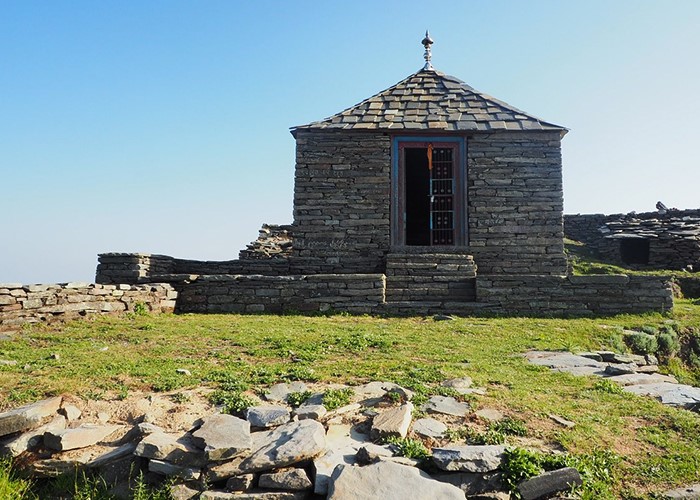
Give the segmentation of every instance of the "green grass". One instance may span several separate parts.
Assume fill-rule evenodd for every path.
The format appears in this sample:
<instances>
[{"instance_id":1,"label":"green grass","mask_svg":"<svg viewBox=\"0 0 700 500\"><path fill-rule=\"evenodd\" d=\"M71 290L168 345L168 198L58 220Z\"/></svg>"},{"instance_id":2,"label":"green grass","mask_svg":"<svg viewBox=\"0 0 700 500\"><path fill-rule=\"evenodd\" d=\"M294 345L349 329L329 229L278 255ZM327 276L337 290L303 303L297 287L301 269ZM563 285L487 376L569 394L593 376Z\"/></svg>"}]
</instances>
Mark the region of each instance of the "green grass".
<instances>
[{"instance_id":1,"label":"green grass","mask_svg":"<svg viewBox=\"0 0 700 500\"><path fill-rule=\"evenodd\" d=\"M621 457L608 481L613 495L631 497L700 481L700 416L660 405L657 401L619 393L596 384L595 379L558 373L526 363L520 355L529 349L584 350L619 348L619 329L658 326L673 318L681 327L700 327L700 303L679 299L672 315L651 314L579 319L487 318L473 317L438 323L429 318L381 318L365 316L179 315L105 317L53 327L31 326L11 340L0 342L0 358L18 360L17 366L0 366L0 407L7 408L55 394L67 393L117 399L137 390L179 390L204 385L212 388L237 411L247 403L238 397L247 389L258 390L273 383L296 380L354 384L375 380L394 381L416 392L416 404L431 395L442 393L438 383L448 378L471 376L475 386L487 387L487 395L470 397L471 406L497 408L527 425L528 437L563 449L576 456L590 456L603 448ZM672 359L668 369L694 379L699 371ZM573 429L561 429L548 418L552 413L577 422ZM189 369L193 376L177 375L177 368ZM60 353L59 360L49 358L52 353Z\"/></svg>"}]
</instances>

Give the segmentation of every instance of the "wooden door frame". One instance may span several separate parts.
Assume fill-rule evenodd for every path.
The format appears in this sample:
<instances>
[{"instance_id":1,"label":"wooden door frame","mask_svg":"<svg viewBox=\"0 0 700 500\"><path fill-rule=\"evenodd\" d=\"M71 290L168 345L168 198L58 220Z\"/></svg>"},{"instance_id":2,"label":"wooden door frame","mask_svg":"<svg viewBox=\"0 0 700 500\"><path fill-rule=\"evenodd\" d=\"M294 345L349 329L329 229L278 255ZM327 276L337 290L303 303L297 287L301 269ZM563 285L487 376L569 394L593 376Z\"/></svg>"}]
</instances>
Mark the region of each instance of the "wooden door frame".
<instances>
[{"instance_id":1,"label":"wooden door frame","mask_svg":"<svg viewBox=\"0 0 700 500\"><path fill-rule=\"evenodd\" d=\"M467 224L467 138L462 136L393 136L392 140L391 159L392 164L391 173L391 221L390 225L391 237L391 248L410 248L405 243L405 192L404 151L405 147L427 148L430 143L435 147L447 147L455 150L455 244L447 246L435 245L429 248L445 248L466 247L468 243Z\"/></svg>"}]
</instances>

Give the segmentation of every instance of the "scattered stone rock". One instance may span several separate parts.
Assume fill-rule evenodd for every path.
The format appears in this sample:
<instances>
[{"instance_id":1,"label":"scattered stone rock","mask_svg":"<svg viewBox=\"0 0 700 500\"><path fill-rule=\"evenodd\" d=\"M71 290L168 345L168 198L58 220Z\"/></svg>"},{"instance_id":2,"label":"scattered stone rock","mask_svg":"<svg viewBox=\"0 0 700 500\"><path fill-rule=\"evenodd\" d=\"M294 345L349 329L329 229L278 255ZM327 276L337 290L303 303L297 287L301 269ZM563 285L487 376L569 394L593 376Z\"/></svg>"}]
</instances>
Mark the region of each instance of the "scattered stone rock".
<instances>
[{"instance_id":1,"label":"scattered stone rock","mask_svg":"<svg viewBox=\"0 0 700 500\"><path fill-rule=\"evenodd\" d=\"M492 422L496 422L505 418L504 414L500 411L495 409L486 408L475 411L475 415L482 419Z\"/></svg>"},{"instance_id":2,"label":"scattered stone rock","mask_svg":"<svg viewBox=\"0 0 700 500\"><path fill-rule=\"evenodd\" d=\"M447 387L453 389L459 393L464 395L469 394L472 392L471 386L473 382L471 378L467 376L459 378L451 379L443 381L441 385L444 387Z\"/></svg>"},{"instance_id":3,"label":"scattered stone rock","mask_svg":"<svg viewBox=\"0 0 700 500\"><path fill-rule=\"evenodd\" d=\"M423 406L423 410L432 413L437 413L455 416L465 416L470 412L470 407L468 403L460 402L451 397L439 396L432 396Z\"/></svg>"},{"instance_id":4,"label":"scattered stone rock","mask_svg":"<svg viewBox=\"0 0 700 500\"><path fill-rule=\"evenodd\" d=\"M170 494L173 500L193 500L199 497L200 491L190 488L183 484L175 484L170 487Z\"/></svg>"},{"instance_id":5,"label":"scattered stone rock","mask_svg":"<svg viewBox=\"0 0 700 500\"><path fill-rule=\"evenodd\" d=\"M444 423L432 418L417 419L413 424L413 432L419 436L431 438L440 438L448 428Z\"/></svg>"},{"instance_id":6,"label":"scattered stone rock","mask_svg":"<svg viewBox=\"0 0 700 500\"><path fill-rule=\"evenodd\" d=\"M246 418L252 427L265 428L275 427L289 422L290 418L290 412L288 408L280 406L265 405L263 406L254 406L247 409L246 414Z\"/></svg>"},{"instance_id":7,"label":"scattered stone rock","mask_svg":"<svg viewBox=\"0 0 700 500\"><path fill-rule=\"evenodd\" d=\"M253 488L254 483L255 479L255 474L242 474L244 475L233 476L229 478L226 484L226 489L230 491L247 491Z\"/></svg>"},{"instance_id":8,"label":"scattered stone rock","mask_svg":"<svg viewBox=\"0 0 700 500\"><path fill-rule=\"evenodd\" d=\"M616 364L614 365L608 365L605 369L604 373L609 376L617 376L621 375L632 374L636 372L638 367L634 364Z\"/></svg>"},{"instance_id":9,"label":"scattered stone rock","mask_svg":"<svg viewBox=\"0 0 700 500\"><path fill-rule=\"evenodd\" d=\"M179 368L175 370L177 374L188 376L189 376L193 375L191 373L188 369Z\"/></svg>"},{"instance_id":10,"label":"scattered stone rock","mask_svg":"<svg viewBox=\"0 0 700 500\"><path fill-rule=\"evenodd\" d=\"M294 411L295 416L300 420L309 419L318 420L324 417L327 413L327 409L322 405L302 405Z\"/></svg>"},{"instance_id":11,"label":"scattered stone rock","mask_svg":"<svg viewBox=\"0 0 700 500\"><path fill-rule=\"evenodd\" d=\"M198 480L201 475L201 471L198 469L175 465L161 460L151 459L148 463L148 467L149 471L164 475L168 477L176 477L186 481L191 481Z\"/></svg>"},{"instance_id":12,"label":"scattered stone rock","mask_svg":"<svg viewBox=\"0 0 700 500\"><path fill-rule=\"evenodd\" d=\"M613 353L613 355L610 359L610 361L604 360L605 361L618 364L631 364L641 366L646 365L647 361L645 357L640 355L630 354L625 354Z\"/></svg>"},{"instance_id":13,"label":"scattered stone rock","mask_svg":"<svg viewBox=\"0 0 700 500\"><path fill-rule=\"evenodd\" d=\"M463 500L465 495L460 489L452 485L435 481L427 474L414 467L409 467L389 462L380 462L363 467L344 465L337 466L331 477L327 500L353 500L379 498L386 500L422 499Z\"/></svg>"},{"instance_id":14,"label":"scattered stone rock","mask_svg":"<svg viewBox=\"0 0 700 500\"><path fill-rule=\"evenodd\" d=\"M225 414L215 414L204 418L201 427L192 433L192 443L199 448L204 450L208 461L221 461L236 457L251 449L252 441L249 422L234 416Z\"/></svg>"},{"instance_id":15,"label":"scattered stone rock","mask_svg":"<svg viewBox=\"0 0 700 500\"><path fill-rule=\"evenodd\" d=\"M501 473L484 474L476 473L456 472L458 473L444 473L432 475L433 479L442 482L448 483L460 488L464 493L467 498L485 498L484 495L489 494L493 495L502 493L504 486L501 479ZM507 493L506 498L511 498Z\"/></svg>"},{"instance_id":16,"label":"scattered stone rock","mask_svg":"<svg viewBox=\"0 0 700 500\"><path fill-rule=\"evenodd\" d=\"M100 422L105 423L107 423L110 419L111 417L112 416L105 412L98 412L97 414L97 418Z\"/></svg>"},{"instance_id":17,"label":"scattered stone rock","mask_svg":"<svg viewBox=\"0 0 700 500\"><path fill-rule=\"evenodd\" d=\"M58 353L52 353L49 357L49 359L54 360L60 360L60 354Z\"/></svg>"},{"instance_id":18,"label":"scattered stone rock","mask_svg":"<svg viewBox=\"0 0 700 500\"><path fill-rule=\"evenodd\" d=\"M567 428L571 428L575 427L576 423L559 416L553 414L549 414L548 417L558 424L562 426Z\"/></svg>"},{"instance_id":19,"label":"scattered stone rock","mask_svg":"<svg viewBox=\"0 0 700 500\"><path fill-rule=\"evenodd\" d=\"M85 465L85 461L77 459L45 459L34 462L30 465L29 470L32 476L38 478L44 478L57 477L63 475L71 475L75 474L76 470L83 468Z\"/></svg>"},{"instance_id":20,"label":"scattered stone rock","mask_svg":"<svg viewBox=\"0 0 700 500\"><path fill-rule=\"evenodd\" d=\"M601 352L581 352L576 354L577 356L581 356L590 359L601 362L604 361ZM611 352L610 354L615 354Z\"/></svg>"},{"instance_id":21,"label":"scattered stone rock","mask_svg":"<svg viewBox=\"0 0 700 500\"><path fill-rule=\"evenodd\" d=\"M623 386L633 385L637 385L668 382L669 383L677 384L679 382L672 376L655 373L651 374L643 373L633 373L631 374L625 374L609 377L608 379Z\"/></svg>"},{"instance_id":22,"label":"scattered stone rock","mask_svg":"<svg viewBox=\"0 0 700 500\"><path fill-rule=\"evenodd\" d=\"M70 404L66 404L59 409L59 413L63 414L69 422L71 422L79 419L82 413L81 410L74 405Z\"/></svg>"},{"instance_id":23,"label":"scattered stone rock","mask_svg":"<svg viewBox=\"0 0 700 500\"><path fill-rule=\"evenodd\" d=\"M582 479L579 473L575 468L568 467L561 469L550 471L521 482L518 486L518 490L523 500L533 500L541 498L545 498L555 493L569 489L574 486L580 486L582 483Z\"/></svg>"},{"instance_id":24,"label":"scattered stone rock","mask_svg":"<svg viewBox=\"0 0 700 500\"><path fill-rule=\"evenodd\" d=\"M682 384L676 384L665 382L653 384L631 385L623 387L624 390L638 395L645 395L653 397L657 399L663 404L684 408L692 410L697 410L700 405L700 388Z\"/></svg>"},{"instance_id":25,"label":"scattered stone rock","mask_svg":"<svg viewBox=\"0 0 700 500\"><path fill-rule=\"evenodd\" d=\"M226 480L234 476L240 476L244 475L240 468L240 464L243 460L243 457L238 457L234 459L226 462L211 463L207 465L206 478L209 483L214 483Z\"/></svg>"},{"instance_id":26,"label":"scattered stone rock","mask_svg":"<svg viewBox=\"0 0 700 500\"><path fill-rule=\"evenodd\" d=\"M17 361L15 360L8 360L0 359L0 366L13 366L17 365Z\"/></svg>"},{"instance_id":27,"label":"scattered stone rock","mask_svg":"<svg viewBox=\"0 0 700 500\"><path fill-rule=\"evenodd\" d=\"M116 425L106 426L91 424L84 424L76 428L48 431L44 435L44 443L47 448L59 451L63 451L87 447L96 444L120 428L121 427Z\"/></svg>"},{"instance_id":28,"label":"scattered stone rock","mask_svg":"<svg viewBox=\"0 0 700 500\"><path fill-rule=\"evenodd\" d=\"M315 480L314 485L314 493L318 495L325 495L328 490L328 484L331 475L336 466L340 464L352 464L356 463L356 455L361 447L370 445L368 436L359 432L349 424L330 424L326 436L326 449L327 451L313 460L314 476Z\"/></svg>"},{"instance_id":29,"label":"scattered stone rock","mask_svg":"<svg viewBox=\"0 0 700 500\"><path fill-rule=\"evenodd\" d=\"M670 490L663 493L663 497L669 499L674 499L693 500L700 499L700 483L689 486Z\"/></svg>"},{"instance_id":30,"label":"scattered stone rock","mask_svg":"<svg viewBox=\"0 0 700 500\"><path fill-rule=\"evenodd\" d=\"M62 430L66 428L66 418L62 416L58 415L49 422L33 430L6 439L0 443L0 455L15 457L24 452L34 449L43 443L43 436L45 432Z\"/></svg>"},{"instance_id":31,"label":"scattered stone rock","mask_svg":"<svg viewBox=\"0 0 700 500\"><path fill-rule=\"evenodd\" d=\"M362 401L363 405L368 406L373 406L384 400L386 394L390 392L394 392L398 393L403 401L410 401L413 396L413 392L400 386L400 385L390 382L380 382L374 381L352 388L354 389L355 397Z\"/></svg>"},{"instance_id":32,"label":"scattered stone rock","mask_svg":"<svg viewBox=\"0 0 700 500\"><path fill-rule=\"evenodd\" d=\"M355 455L355 460L358 465L367 465L378 461L382 458L392 457L394 452L386 445L379 445L372 443L368 443L360 448Z\"/></svg>"},{"instance_id":33,"label":"scattered stone rock","mask_svg":"<svg viewBox=\"0 0 700 500\"><path fill-rule=\"evenodd\" d=\"M0 413L0 437L17 432L28 430L41 424L44 418L48 417L56 413L63 399L60 396L47 399L31 404L20 407L6 412Z\"/></svg>"},{"instance_id":34,"label":"scattered stone rock","mask_svg":"<svg viewBox=\"0 0 700 500\"><path fill-rule=\"evenodd\" d=\"M99 468L121 459L127 456L131 456L136 448L135 443L128 443L112 449L97 456L88 463L88 466L92 468Z\"/></svg>"},{"instance_id":35,"label":"scattered stone rock","mask_svg":"<svg viewBox=\"0 0 700 500\"><path fill-rule=\"evenodd\" d=\"M156 432L145 437L139 442L134 452L135 455L146 458L166 461L178 465L186 467L203 467L206 463L205 455L203 451L198 448L187 438L160 432Z\"/></svg>"},{"instance_id":36,"label":"scattered stone rock","mask_svg":"<svg viewBox=\"0 0 700 500\"><path fill-rule=\"evenodd\" d=\"M487 473L497 470L501 463L506 446L496 445L475 446L469 445L464 446L454 446L432 449L432 458L439 469L447 471L454 471Z\"/></svg>"},{"instance_id":37,"label":"scattered stone rock","mask_svg":"<svg viewBox=\"0 0 700 500\"><path fill-rule=\"evenodd\" d=\"M412 418L413 405L409 402L398 407L389 409L382 412L375 416L372 423L371 434L372 439L376 439L388 436L397 436L402 438L406 437Z\"/></svg>"},{"instance_id":38,"label":"scattered stone rock","mask_svg":"<svg viewBox=\"0 0 700 500\"><path fill-rule=\"evenodd\" d=\"M292 491L301 491L310 489L313 485L304 469L295 468L272 473L262 474L259 479L258 487L263 488L278 489Z\"/></svg>"},{"instance_id":39,"label":"scattered stone rock","mask_svg":"<svg viewBox=\"0 0 700 500\"><path fill-rule=\"evenodd\" d=\"M599 362L582 356L578 356L567 352L555 351L529 351L524 356L533 364L549 367L553 370L565 372L575 375L600 375L604 373L607 364L603 362Z\"/></svg>"},{"instance_id":40,"label":"scattered stone rock","mask_svg":"<svg viewBox=\"0 0 700 500\"><path fill-rule=\"evenodd\" d=\"M437 314L433 316L433 320L436 321L450 321L455 319L455 318L449 315L441 314Z\"/></svg>"},{"instance_id":41,"label":"scattered stone rock","mask_svg":"<svg viewBox=\"0 0 700 500\"><path fill-rule=\"evenodd\" d=\"M276 384L271 387L265 392L264 397L269 401L275 401L286 402L289 395L295 393L304 392L308 390L307 385L300 381L296 381L291 383L282 383Z\"/></svg>"},{"instance_id":42,"label":"scattered stone rock","mask_svg":"<svg viewBox=\"0 0 700 500\"><path fill-rule=\"evenodd\" d=\"M302 500L306 498L306 492L270 492L248 493L231 493L213 490L202 492L199 500L226 500L230 499L239 500Z\"/></svg>"},{"instance_id":43,"label":"scattered stone rock","mask_svg":"<svg viewBox=\"0 0 700 500\"><path fill-rule=\"evenodd\" d=\"M240 464L242 472L254 472L289 466L304 460L312 458L324 451L326 442L325 437L325 430L321 424L313 420L305 420L297 422L293 422L280 426L272 432L261 447L257 449Z\"/></svg>"}]
</instances>

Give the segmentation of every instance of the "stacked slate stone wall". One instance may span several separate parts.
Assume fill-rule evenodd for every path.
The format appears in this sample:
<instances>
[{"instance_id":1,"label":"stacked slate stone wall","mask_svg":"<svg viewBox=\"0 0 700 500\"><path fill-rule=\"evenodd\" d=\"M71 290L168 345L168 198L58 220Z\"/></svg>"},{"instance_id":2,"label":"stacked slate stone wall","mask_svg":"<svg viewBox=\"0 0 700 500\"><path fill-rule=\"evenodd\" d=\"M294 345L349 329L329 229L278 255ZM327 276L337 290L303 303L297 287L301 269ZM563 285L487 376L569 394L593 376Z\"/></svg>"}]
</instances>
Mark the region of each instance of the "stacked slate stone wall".
<instances>
[{"instance_id":1,"label":"stacked slate stone wall","mask_svg":"<svg viewBox=\"0 0 700 500\"><path fill-rule=\"evenodd\" d=\"M484 275L477 275L476 279L478 300L492 304L488 310L499 313L567 316L610 315L624 313L663 312L671 310L673 306L673 293L671 279L663 277L612 275L570 276Z\"/></svg>"},{"instance_id":2,"label":"stacked slate stone wall","mask_svg":"<svg viewBox=\"0 0 700 500\"><path fill-rule=\"evenodd\" d=\"M384 272L384 254L389 250L390 226L390 138L382 134L370 134L297 131L297 136L294 205L292 272L296 274L325 273L367 273Z\"/></svg>"},{"instance_id":3,"label":"stacked slate stone wall","mask_svg":"<svg viewBox=\"0 0 700 500\"><path fill-rule=\"evenodd\" d=\"M27 323L48 322L75 318L93 314L112 314L135 310L137 303L154 313L173 312L176 303L177 293L169 284L129 285L109 285L78 283L44 285L0 284L0 329L12 329Z\"/></svg>"},{"instance_id":4,"label":"stacked slate stone wall","mask_svg":"<svg viewBox=\"0 0 700 500\"><path fill-rule=\"evenodd\" d=\"M305 276L233 276L229 275L211 276L200 276L180 288L177 311L197 313L240 313L305 311L309 312L334 310L355 313L375 313L385 299L385 279L383 274L318 274Z\"/></svg>"},{"instance_id":5,"label":"stacked slate stone wall","mask_svg":"<svg viewBox=\"0 0 700 500\"><path fill-rule=\"evenodd\" d=\"M564 227L566 237L583 243L600 259L611 264L622 265L636 269L684 269L690 267L694 270L700 270L700 210L674 210L664 213L655 212L605 215L601 214L569 215L564 216ZM648 264L630 264L623 261L621 250L621 242L630 238L645 239L649 244L649 257Z\"/></svg>"},{"instance_id":6,"label":"stacked slate stone wall","mask_svg":"<svg viewBox=\"0 0 700 500\"><path fill-rule=\"evenodd\" d=\"M560 139L559 132L505 132L486 135L475 135L468 140L468 203L469 253L473 255L480 273L493 274L526 274L559 275L566 273L566 259L564 254L562 221L563 203Z\"/></svg>"}]
</instances>

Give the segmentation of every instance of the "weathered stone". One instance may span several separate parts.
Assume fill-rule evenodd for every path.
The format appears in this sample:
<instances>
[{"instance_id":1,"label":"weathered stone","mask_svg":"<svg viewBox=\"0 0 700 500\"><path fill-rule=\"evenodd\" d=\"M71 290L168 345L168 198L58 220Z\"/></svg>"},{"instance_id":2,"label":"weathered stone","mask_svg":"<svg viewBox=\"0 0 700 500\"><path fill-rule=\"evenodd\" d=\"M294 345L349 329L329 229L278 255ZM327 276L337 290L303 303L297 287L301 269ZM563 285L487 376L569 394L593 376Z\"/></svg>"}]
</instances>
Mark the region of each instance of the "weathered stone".
<instances>
[{"instance_id":1,"label":"weathered stone","mask_svg":"<svg viewBox=\"0 0 700 500\"><path fill-rule=\"evenodd\" d=\"M392 457L393 453L388 445L383 445L383 446L372 443L369 443L359 448L355 456L355 462L360 465L367 465L379 461L380 458Z\"/></svg>"},{"instance_id":2,"label":"weathered stone","mask_svg":"<svg viewBox=\"0 0 700 500\"><path fill-rule=\"evenodd\" d=\"M545 498L554 493L570 489L574 486L582 486L582 479L579 473L575 468L568 467L561 469L550 471L526 480L518 484L518 490L523 500L533 500L541 498Z\"/></svg>"},{"instance_id":3,"label":"weathered stone","mask_svg":"<svg viewBox=\"0 0 700 500\"><path fill-rule=\"evenodd\" d=\"M28 470L31 475L36 478L44 478L57 477L63 475L70 475L75 474L76 470L83 468L85 465L85 461L78 459L43 459L35 462L31 464Z\"/></svg>"},{"instance_id":4,"label":"weathered stone","mask_svg":"<svg viewBox=\"0 0 700 500\"><path fill-rule=\"evenodd\" d=\"M433 413L437 413L456 416L465 416L470 412L470 407L468 403L460 402L451 397L439 396L432 396L423 406L423 410Z\"/></svg>"},{"instance_id":5,"label":"weathered stone","mask_svg":"<svg viewBox=\"0 0 700 500\"><path fill-rule=\"evenodd\" d=\"M199 500L226 500L230 499L237 500L302 500L306 498L306 492L267 492L245 493L232 493L213 490L202 492Z\"/></svg>"},{"instance_id":6,"label":"weathered stone","mask_svg":"<svg viewBox=\"0 0 700 500\"><path fill-rule=\"evenodd\" d=\"M200 497L200 491L190 488L183 484L175 484L170 487L170 495L173 500L193 500Z\"/></svg>"},{"instance_id":7,"label":"weathered stone","mask_svg":"<svg viewBox=\"0 0 700 500\"><path fill-rule=\"evenodd\" d=\"M436 321L450 321L455 319L455 318L449 315L442 314L438 314L433 316L433 320Z\"/></svg>"},{"instance_id":8,"label":"weathered stone","mask_svg":"<svg viewBox=\"0 0 700 500\"><path fill-rule=\"evenodd\" d=\"M246 418L252 427L263 428L268 428L278 426L289 422L290 418L290 412L288 408L279 406L265 405L267 406L254 406L247 409L246 414Z\"/></svg>"},{"instance_id":9,"label":"weathered stone","mask_svg":"<svg viewBox=\"0 0 700 500\"><path fill-rule=\"evenodd\" d=\"M264 395L268 401L279 401L286 402L289 395L293 393L304 392L308 390L307 385L300 381L296 381L288 384L284 383L275 384L266 391Z\"/></svg>"},{"instance_id":10,"label":"weathered stone","mask_svg":"<svg viewBox=\"0 0 700 500\"><path fill-rule=\"evenodd\" d=\"M453 389L459 393L465 395L471 393L471 386L473 382L471 378L467 376L459 378L447 380L443 381L441 385L448 388Z\"/></svg>"},{"instance_id":11,"label":"weathered stone","mask_svg":"<svg viewBox=\"0 0 700 500\"><path fill-rule=\"evenodd\" d=\"M546 366L556 371L560 371L570 373L576 375L599 375L604 374L607 364L584 357L565 352L537 351L529 351L524 356L533 364Z\"/></svg>"},{"instance_id":12,"label":"weathered stone","mask_svg":"<svg viewBox=\"0 0 700 500\"><path fill-rule=\"evenodd\" d=\"M252 441L249 422L231 415L223 414L215 414L204 418L201 427L192 433L192 443L199 448L204 450L208 461L220 461L236 457L251 449Z\"/></svg>"},{"instance_id":13,"label":"weathered stone","mask_svg":"<svg viewBox=\"0 0 700 500\"><path fill-rule=\"evenodd\" d=\"M82 413L81 410L74 405L66 404L59 409L59 413L63 414L69 422L71 422L79 419Z\"/></svg>"},{"instance_id":14,"label":"weathered stone","mask_svg":"<svg viewBox=\"0 0 700 500\"><path fill-rule=\"evenodd\" d=\"M148 467L149 471L171 477L175 477L187 481L191 481L198 480L201 475L201 471L198 469L175 465L169 462L153 459L148 461Z\"/></svg>"},{"instance_id":15,"label":"weathered stone","mask_svg":"<svg viewBox=\"0 0 700 500\"><path fill-rule=\"evenodd\" d=\"M4 436L10 434L30 429L41 424L42 420L47 417L56 413L61 403L62 399L60 396L47 399L11 410L0 414L0 436Z\"/></svg>"},{"instance_id":16,"label":"weathered stone","mask_svg":"<svg viewBox=\"0 0 700 500\"><path fill-rule=\"evenodd\" d=\"M639 395L647 395L659 400L663 404L690 409L697 409L700 405L700 388L682 384L677 384L665 382L657 383L624 386L623 389L628 392Z\"/></svg>"},{"instance_id":17,"label":"weathered stone","mask_svg":"<svg viewBox=\"0 0 700 500\"><path fill-rule=\"evenodd\" d=\"M43 443L43 436L45 432L61 430L66 428L67 421L65 417L58 415L49 422L37 428L19 435L13 436L6 439L0 443L0 455L16 457L21 453L35 448Z\"/></svg>"},{"instance_id":18,"label":"weathered stone","mask_svg":"<svg viewBox=\"0 0 700 500\"><path fill-rule=\"evenodd\" d=\"M243 475L244 473L240 468L240 464L244 458L242 457L238 457L232 460L224 462L216 462L208 464L207 469L205 472L207 481L210 483L214 483L225 480L234 476Z\"/></svg>"},{"instance_id":19,"label":"weathered stone","mask_svg":"<svg viewBox=\"0 0 700 500\"><path fill-rule=\"evenodd\" d=\"M666 382L671 383L678 383L674 376L664 375L656 373L652 374L640 373L633 373L631 374L625 374L609 377L608 379L623 386L634 385L639 385L657 383L662 383Z\"/></svg>"},{"instance_id":20,"label":"weathered stone","mask_svg":"<svg viewBox=\"0 0 700 500\"><path fill-rule=\"evenodd\" d=\"M409 402L398 407L385 410L374 417L371 430L371 438L376 439L388 436L406 437L412 418L413 405Z\"/></svg>"},{"instance_id":21,"label":"weathered stone","mask_svg":"<svg viewBox=\"0 0 700 500\"><path fill-rule=\"evenodd\" d=\"M458 487L435 481L427 474L414 467L409 467L389 462L379 462L363 467L341 465L337 466L331 477L328 493L328 500L353 500L379 498L386 500L423 499L449 499L464 500L464 494Z\"/></svg>"},{"instance_id":22,"label":"weathered stone","mask_svg":"<svg viewBox=\"0 0 700 500\"><path fill-rule=\"evenodd\" d=\"M567 428L571 428L575 427L576 423L554 414L549 414L548 417L558 424L562 426Z\"/></svg>"},{"instance_id":23,"label":"weathered stone","mask_svg":"<svg viewBox=\"0 0 700 500\"><path fill-rule=\"evenodd\" d=\"M99 455L91 460L87 465L92 468L98 468L106 466L127 456L131 456L136 448L135 443L128 443L115 448L114 448Z\"/></svg>"},{"instance_id":24,"label":"weathered stone","mask_svg":"<svg viewBox=\"0 0 700 500\"><path fill-rule=\"evenodd\" d=\"M348 424L329 424L328 431L326 437L326 449L327 451L313 460L314 476L314 493L318 495L325 495L328 490L328 482L333 471L338 464L352 464L356 463L356 456L360 448L364 446L371 446L368 436L357 431L357 429Z\"/></svg>"},{"instance_id":25,"label":"weathered stone","mask_svg":"<svg viewBox=\"0 0 700 500\"><path fill-rule=\"evenodd\" d=\"M263 488L278 489L292 491L301 491L310 489L313 485L304 469L295 468L272 473L262 474L259 479L258 487Z\"/></svg>"},{"instance_id":26,"label":"weathered stone","mask_svg":"<svg viewBox=\"0 0 700 500\"><path fill-rule=\"evenodd\" d=\"M321 424L313 420L304 420L297 422L293 422L280 426L271 433L262 446L252 452L240 465L242 472L253 472L288 466L319 455L325 448L325 430Z\"/></svg>"},{"instance_id":27,"label":"weathered stone","mask_svg":"<svg viewBox=\"0 0 700 500\"><path fill-rule=\"evenodd\" d=\"M366 406L374 405L383 400L387 393L392 392L398 393L402 400L409 401L413 398L413 392L400 386L400 385L390 382L380 382L374 381L353 388L356 397Z\"/></svg>"},{"instance_id":28,"label":"weathered stone","mask_svg":"<svg viewBox=\"0 0 700 500\"><path fill-rule=\"evenodd\" d=\"M614 365L609 365L606 367L604 372L606 376L617 376L621 375L632 374L637 371L637 365L633 364L616 364Z\"/></svg>"},{"instance_id":29,"label":"weathered stone","mask_svg":"<svg viewBox=\"0 0 700 500\"><path fill-rule=\"evenodd\" d=\"M432 418L424 418L414 421L412 429L414 433L420 436L432 438L440 438L448 428L445 424Z\"/></svg>"},{"instance_id":30,"label":"weathered stone","mask_svg":"<svg viewBox=\"0 0 700 500\"><path fill-rule=\"evenodd\" d=\"M255 479L255 474L241 474L243 475L233 476L228 479L226 485L226 489L230 491L247 491L253 488L254 483Z\"/></svg>"},{"instance_id":31,"label":"weathered stone","mask_svg":"<svg viewBox=\"0 0 700 500\"><path fill-rule=\"evenodd\" d=\"M294 411L295 416L300 420L309 419L318 420L324 417L327 413L327 409L322 405L302 405Z\"/></svg>"},{"instance_id":32,"label":"weathered stone","mask_svg":"<svg viewBox=\"0 0 700 500\"><path fill-rule=\"evenodd\" d=\"M492 473L488 474L459 472L445 473L433 474L432 478L438 481L448 483L460 488L468 498L484 498L483 495L499 493L504 487L501 478L501 473ZM509 494L506 498L510 498Z\"/></svg>"},{"instance_id":33,"label":"weathered stone","mask_svg":"<svg viewBox=\"0 0 700 500\"><path fill-rule=\"evenodd\" d=\"M700 499L700 483L688 486L669 490L663 493L663 498L671 499L696 500Z\"/></svg>"},{"instance_id":34,"label":"weathered stone","mask_svg":"<svg viewBox=\"0 0 700 500\"><path fill-rule=\"evenodd\" d=\"M504 418L504 414L499 410L486 408L475 411L475 415L482 419L492 422L500 421Z\"/></svg>"},{"instance_id":35,"label":"weathered stone","mask_svg":"<svg viewBox=\"0 0 700 500\"><path fill-rule=\"evenodd\" d=\"M506 446L496 445L475 446L467 445L465 446L453 446L441 448L433 448L432 453L432 458L439 469L447 471L456 471L486 473L497 470L501 463Z\"/></svg>"},{"instance_id":36,"label":"weathered stone","mask_svg":"<svg viewBox=\"0 0 700 500\"><path fill-rule=\"evenodd\" d=\"M63 451L86 447L96 444L120 428L120 426L114 425L106 426L91 424L84 424L76 428L49 431L44 434L44 443L47 448L59 451Z\"/></svg>"},{"instance_id":37,"label":"weathered stone","mask_svg":"<svg viewBox=\"0 0 700 500\"><path fill-rule=\"evenodd\" d=\"M190 439L160 432L156 432L145 437L139 442L134 452L135 455L147 458L166 461L178 465L186 467L203 467L206 463L205 455L203 451L194 446Z\"/></svg>"}]
</instances>

